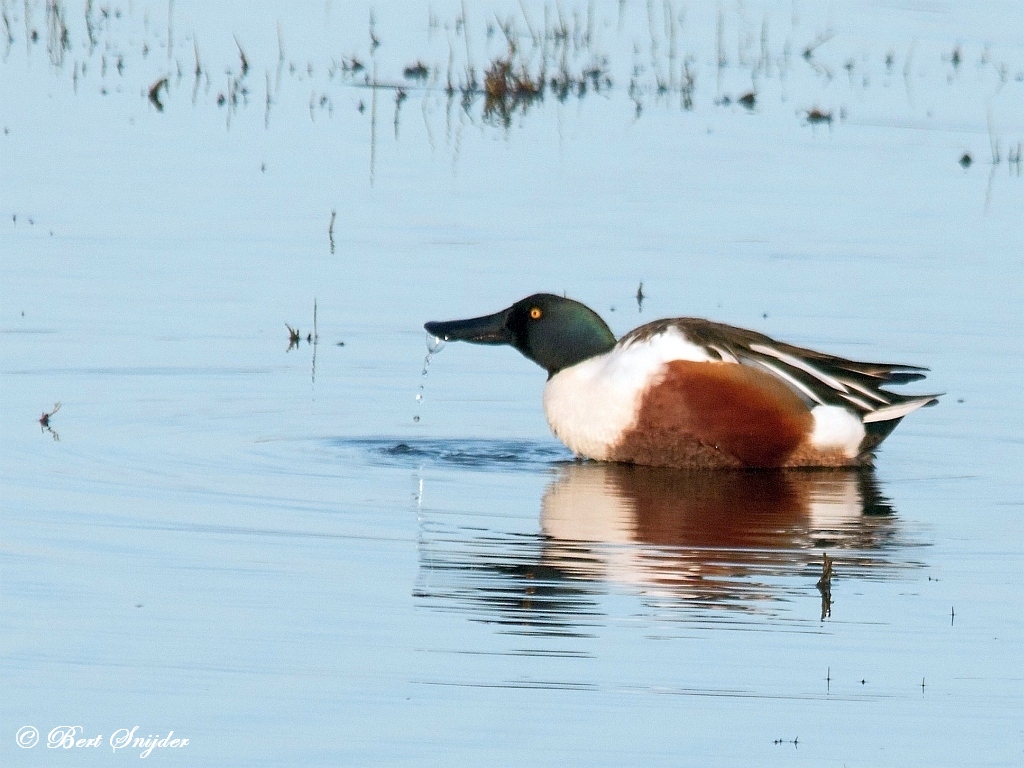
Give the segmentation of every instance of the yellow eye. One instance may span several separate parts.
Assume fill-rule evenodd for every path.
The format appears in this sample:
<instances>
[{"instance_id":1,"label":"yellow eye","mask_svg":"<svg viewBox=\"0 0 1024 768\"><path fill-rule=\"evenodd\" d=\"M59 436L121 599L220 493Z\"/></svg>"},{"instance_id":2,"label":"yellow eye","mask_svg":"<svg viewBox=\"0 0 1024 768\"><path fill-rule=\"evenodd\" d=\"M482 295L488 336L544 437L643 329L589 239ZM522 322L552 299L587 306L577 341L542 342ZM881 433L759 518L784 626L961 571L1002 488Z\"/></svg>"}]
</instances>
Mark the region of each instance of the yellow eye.
<instances>
[{"instance_id":1,"label":"yellow eye","mask_svg":"<svg viewBox=\"0 0 1024 768\"><path fill-rule=\"evenodd\" d=\"M532 319L536 320L541 318L543 314L540 308L535 307L530 310L529 314Z\"/></svg>"}]
</instances>

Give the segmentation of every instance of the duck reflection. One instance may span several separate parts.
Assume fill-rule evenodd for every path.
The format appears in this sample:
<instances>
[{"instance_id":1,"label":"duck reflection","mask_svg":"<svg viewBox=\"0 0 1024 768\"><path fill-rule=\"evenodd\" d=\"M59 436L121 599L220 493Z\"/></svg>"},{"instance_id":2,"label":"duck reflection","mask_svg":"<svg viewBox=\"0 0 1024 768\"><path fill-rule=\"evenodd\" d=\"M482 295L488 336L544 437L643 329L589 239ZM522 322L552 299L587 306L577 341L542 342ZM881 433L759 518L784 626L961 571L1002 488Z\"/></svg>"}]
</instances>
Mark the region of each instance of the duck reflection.
<instances>
[{"instance_id":1,"label":"duck reflection","mask_svg":"<svg viewBox=\"0 0 1024 768\"><path fill-rule=\"evenodd\" d=\"M879 518L888 518L894 511L880 493L873 475L865 471L812 470L693 472L647 467L589 462L562 467L559 477L547 488L540 508L543 533L555 540L576 540L609 543L642 543L663 546L710 548L779 548L833 546L873 546L888 527L876 524Z\"/></svg>"},{"instance_id":2,"label":"duck reflection","mask_svg":"<svg viewBox=\"0 0 1024 768\"><path fill-rule=\"evenodd\" d=\"M870 470L839 470L748 472L682 472L677 470L588 462L563 465L541 499L540 536L511 535L458 529L423 544L420 596L446 599L447 607L475 611L487 609L480 618L517 627L520 632L579 630L600 614L598 596L617 589L704 607L762 610L765 602L812 594L821 570L821 551L828 551L842 577L885 578L910 563L899 561L906 543L900 540L895 514Z\"/></svg>"}]
</instances>

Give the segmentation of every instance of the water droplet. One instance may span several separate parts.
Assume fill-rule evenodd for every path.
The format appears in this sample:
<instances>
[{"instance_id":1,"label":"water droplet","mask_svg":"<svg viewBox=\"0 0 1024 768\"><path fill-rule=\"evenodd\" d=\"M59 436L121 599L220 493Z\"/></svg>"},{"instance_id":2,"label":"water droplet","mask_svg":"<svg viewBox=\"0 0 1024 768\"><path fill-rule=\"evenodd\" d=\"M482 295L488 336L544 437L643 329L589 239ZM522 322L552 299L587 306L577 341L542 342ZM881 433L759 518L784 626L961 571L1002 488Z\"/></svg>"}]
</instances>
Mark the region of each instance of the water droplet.
<instances>
[{"instance_id":1,"label":"water droplet","mask_svg":"<svg viewBox=\"0 0 1024 768\"><path fill-rule=\"evenodd\" d=\"M441 351L445 344L445 340L442 338L434 336L431 334L427 333L426 343L428 351L428 357Z\"/></svg>"},{"instance_id":2,"label":"water droplet","mask_svg":"<svg viewBox=\"0 0 1024 768\"><path fill-rule=\"evenodd\" d=\"M424 359L421 375L424 379L428 374L430 364L433 356L441 351L445 343L444 340L431 334L427 333L426 338L427 353ZM419 391L415 398L417 405L422 405L424 398L425 381L419 385ZM413 416L413 421L418 423L421 420L419 414Z\"/></svg>"}]
</instances>

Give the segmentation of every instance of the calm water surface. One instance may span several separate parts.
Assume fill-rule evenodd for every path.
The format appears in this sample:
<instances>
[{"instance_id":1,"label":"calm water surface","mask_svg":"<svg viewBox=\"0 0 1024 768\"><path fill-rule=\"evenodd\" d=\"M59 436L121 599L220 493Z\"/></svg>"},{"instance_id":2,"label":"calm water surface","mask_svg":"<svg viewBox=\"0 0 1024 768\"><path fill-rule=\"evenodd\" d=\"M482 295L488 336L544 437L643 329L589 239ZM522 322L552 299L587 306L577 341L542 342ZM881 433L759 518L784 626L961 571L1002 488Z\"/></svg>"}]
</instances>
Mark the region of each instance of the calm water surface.
<instances>
[{"instance_id":1,"label":"calm water surface","mask_svg":"<svg viewBox=\"0 0 1024 768\"><path fill-rule=\"evenodd\" d=\"M1024 762L1024 512L1022 371L1024 15L1020 4L761 4L604 3L216 5L0 3L0 763L10 766L101 765L138 759L141 748L110 749L117 729L189 738L187 747L156 749L147 759L175 765L1018 765ZM534 291L564 291L596 308L618 333L663 315L706 316L842 355L931 366L918 392L945 391L940 406L913 414L887 442L873 471L699 475L577 462L548 432L540 406L544 373L511 350L451 345L432 357L424 379L424 321L492 312ZM47 749L48 733L76 724L99 748ZM817 589L825 551L835 560L830 602ZM15 737L25 725L39 729L40 743L22 749Z\"/></svg>"}]
</instances>

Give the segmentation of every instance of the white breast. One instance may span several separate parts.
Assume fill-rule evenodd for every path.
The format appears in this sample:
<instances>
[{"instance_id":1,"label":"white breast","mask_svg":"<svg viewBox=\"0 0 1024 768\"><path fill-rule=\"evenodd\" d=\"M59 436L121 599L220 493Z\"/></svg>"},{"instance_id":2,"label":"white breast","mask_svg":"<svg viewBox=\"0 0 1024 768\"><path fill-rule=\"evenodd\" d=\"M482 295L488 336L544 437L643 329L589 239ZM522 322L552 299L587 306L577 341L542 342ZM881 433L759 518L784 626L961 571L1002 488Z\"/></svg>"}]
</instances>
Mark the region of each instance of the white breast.
<instances>
[{"instance_id":1,"label":"white breast","mask_svg":"<svg viewBox=\"0 0 1024 768\"><path fill-rule=\"evenodd\" d=\"M606 461L622 434L635 424L641 398L646 389L659 380L665 363L672 360L706 362L712 359L703 348L689 341L678 329L671 327L665 331L642 341L617 346L607 353L562 370L550 379L545 387L543 401L546 418L553 433L577 455Z\"/></svg>"}]
</instances>

